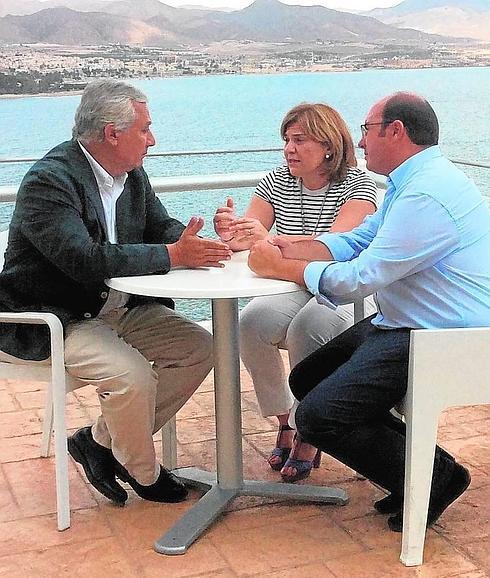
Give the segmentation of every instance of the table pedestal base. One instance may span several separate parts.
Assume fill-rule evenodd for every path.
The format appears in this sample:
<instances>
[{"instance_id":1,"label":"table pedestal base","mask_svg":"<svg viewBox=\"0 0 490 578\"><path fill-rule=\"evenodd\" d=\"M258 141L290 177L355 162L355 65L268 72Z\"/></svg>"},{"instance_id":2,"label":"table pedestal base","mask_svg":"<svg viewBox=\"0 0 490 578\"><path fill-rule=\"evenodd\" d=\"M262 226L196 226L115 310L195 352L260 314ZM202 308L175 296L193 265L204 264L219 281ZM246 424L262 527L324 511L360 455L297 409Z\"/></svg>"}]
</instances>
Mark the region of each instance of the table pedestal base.
<instances>
[{"instance_id":1,"label":"table pedestal base","mask_svg":"<svg viewBox=\"0 0 490 578\"><path fill-rule=\"evenodd\" d=\"M191 467L173 470L187 485L207 492L166 534L155 543L154 547L157 552L169 555L175 555L184 554L192 543L209 527L235 497L242 496L255 496L275 498L288 498L294 500L345 505L348 501L348 496L342 489L282 483L274 483L244 480L240 488L224 489L217 483L216 474Z\"/></svg>"}]
</instances>

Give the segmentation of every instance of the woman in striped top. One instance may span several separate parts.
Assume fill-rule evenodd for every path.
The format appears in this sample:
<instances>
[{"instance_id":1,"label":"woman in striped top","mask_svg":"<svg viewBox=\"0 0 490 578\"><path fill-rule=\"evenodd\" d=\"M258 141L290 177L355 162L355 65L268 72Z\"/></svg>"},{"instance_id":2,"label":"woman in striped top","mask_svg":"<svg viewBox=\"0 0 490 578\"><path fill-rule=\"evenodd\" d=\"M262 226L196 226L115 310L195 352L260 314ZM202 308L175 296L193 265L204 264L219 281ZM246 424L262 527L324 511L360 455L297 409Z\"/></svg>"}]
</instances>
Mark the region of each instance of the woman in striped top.
<instances>
[{"instance_id":1,"label":"woman in striped top","mask_svg":"<svg viewBox=\"0 0 490 578\"><path fill-rule=\"evenodd\" d=\"M340 232L349 230L361 223L365 216L374 212L376 207L376 185L368 175L357 167L353 142L345 123L337 111L324 104L301 104L288 111L281 125L281 135L285 143L284 152L287 165L273 170L259 184L243 217L235 216L232 198L215 213L214 222L216 233L235 251L249 249L253 243L268 236L274 224L278 235L287 235L290 241L310 238L327 231ZM288 422L294 399L289 389L283 361L279 349L287 349L291 368L315 350L353 324L353 305L340 306L334 311L318 304L308 291L302 290L292 294L254 298L242 311L240 317L241 357L252 378L262 415L278 417L279 427L276 445L268 461L272 469L280 470L284 481L291 482L306 478L314 466L318 467L320 454L313 447L301 441L294 433Z\"/></svg>"}]
</instances>

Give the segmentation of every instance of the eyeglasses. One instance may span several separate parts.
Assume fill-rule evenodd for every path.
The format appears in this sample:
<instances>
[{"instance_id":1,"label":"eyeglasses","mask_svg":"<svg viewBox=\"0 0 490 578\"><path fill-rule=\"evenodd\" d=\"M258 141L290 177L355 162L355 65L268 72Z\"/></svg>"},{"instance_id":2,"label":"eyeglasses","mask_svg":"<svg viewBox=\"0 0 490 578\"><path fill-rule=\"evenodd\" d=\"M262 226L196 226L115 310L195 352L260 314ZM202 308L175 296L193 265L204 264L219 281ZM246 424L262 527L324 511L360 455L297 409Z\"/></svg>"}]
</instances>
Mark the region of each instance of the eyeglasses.
<instances>
[{"instance_id":1,"label":"eyeglasses","mask_svg":"<svg viewBox=\"0 0 490 578\"><path fill-rule=\"evenodd\" d=\"M367 123L363 124L360 126L361 132L363 139L366 135L370 126L376 126L389 124L389 121L381 121L383 122Z\"/></svg>"}]
</instances>

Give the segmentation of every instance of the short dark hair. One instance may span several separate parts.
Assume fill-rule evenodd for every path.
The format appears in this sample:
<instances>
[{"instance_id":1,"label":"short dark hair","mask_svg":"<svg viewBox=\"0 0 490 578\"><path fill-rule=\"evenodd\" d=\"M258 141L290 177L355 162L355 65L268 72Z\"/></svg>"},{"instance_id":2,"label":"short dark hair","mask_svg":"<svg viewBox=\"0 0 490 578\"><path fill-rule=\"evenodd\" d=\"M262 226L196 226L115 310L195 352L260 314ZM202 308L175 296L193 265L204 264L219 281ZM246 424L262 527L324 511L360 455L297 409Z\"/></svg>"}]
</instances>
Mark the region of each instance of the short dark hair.
<instances>
[{"instance_id":1,"label":"short dark hair","mask_svg":"<svg viewBox=\"0 0 490 578\"><path fill-rule=\"evenodd\" d=\"M439 125L437 117L432 107L426 100L419 96L411 93L402 92L398 92L387 99L382 113L383 121L388 124L396 120L402 121L412 142L417 145L430 146L438 144L439 136Z\"/></svg>"}]
</instances>

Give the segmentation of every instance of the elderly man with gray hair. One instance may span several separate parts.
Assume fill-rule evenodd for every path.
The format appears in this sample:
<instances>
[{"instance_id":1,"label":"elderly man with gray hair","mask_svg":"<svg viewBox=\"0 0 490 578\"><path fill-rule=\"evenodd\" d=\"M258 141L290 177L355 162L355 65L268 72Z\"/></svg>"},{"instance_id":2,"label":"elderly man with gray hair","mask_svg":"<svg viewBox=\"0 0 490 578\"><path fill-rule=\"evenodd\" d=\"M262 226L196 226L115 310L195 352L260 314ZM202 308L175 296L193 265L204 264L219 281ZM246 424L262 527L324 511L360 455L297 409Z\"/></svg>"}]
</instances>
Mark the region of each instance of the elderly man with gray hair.
<instances>
[{"instance_id":1,"label":"elderly man with gray hair","mask_svg":"<svg viewBox=\"0 0 490 578\"><path fill-rule=\"evenodd\" d=\"M65 362L67 371L79 384L96 386L102 412L94 425L77 431L68 441L69 453L82 465L89 481L98 491L117 504L123 505L129 495L115 478L128 482L140 497L157 502L175 502L184 500L188 491L180 480L157 463L152 436L188 399L212 368L212 337L207 331L173 311L172 302L131 296L107 288L103 281L109 277L167 273L173 267L220 266L232 253L223 242L198 237L204 220L194 216L186 226L170 217L152 189L142 164L149 147L155 144L145 95L131 85L109 79L88 84L76 113L72 139L55 147L30 169L21 183L10 227L4 269L0 274L0 309L5 311L46 310L59 316L65 329ZM43 326L0 325L0 348L4 354L30 360L49 358L49 338Z\"/></svg>"}]
</instances>

